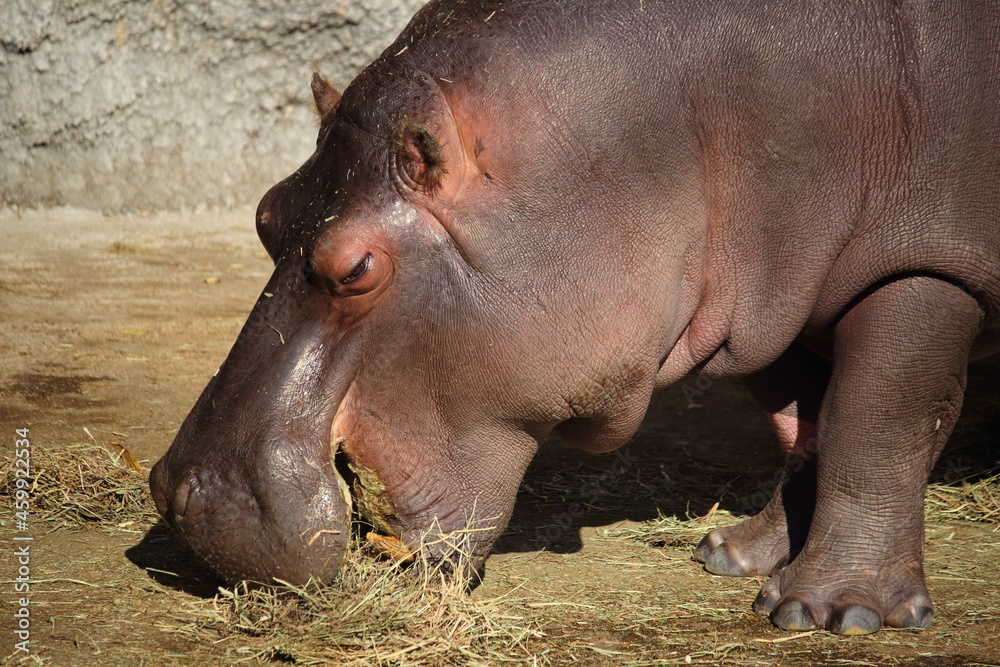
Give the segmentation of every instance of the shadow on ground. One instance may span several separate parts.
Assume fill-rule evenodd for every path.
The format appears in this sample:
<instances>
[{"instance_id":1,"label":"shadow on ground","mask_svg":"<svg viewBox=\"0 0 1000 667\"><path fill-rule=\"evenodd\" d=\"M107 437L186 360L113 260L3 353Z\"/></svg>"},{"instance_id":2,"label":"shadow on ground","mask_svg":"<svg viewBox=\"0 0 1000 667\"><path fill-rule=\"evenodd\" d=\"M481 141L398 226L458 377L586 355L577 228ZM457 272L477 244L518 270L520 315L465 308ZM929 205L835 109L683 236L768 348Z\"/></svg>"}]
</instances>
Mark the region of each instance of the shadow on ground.
<instances>
[{"instance_id":1,"label":"shadow on ground","mask_svg":"<svg viewBox=\"0 0 1000 667\"><path fill-rule=\"evenodd\" d=\"M654 396L645 420L633 440L620 451L597 455L575 450L555 441L547 442L525 475L510 526L495 548L495 553L528 552L542 549L557 553L573 553L581 549L580 529L628 521L647 521L661 515L679 517L703 515L719 502L719 509L748 517L760 510L771 496L782 457L765 416L739 381L730 379L710 381L692 377ZM974 480L995 470L1000 460L1000 358L970 365L969 385L961 419L931 475L931 482L953 484Z\"/></svg>"},{"instance_id":2,"label":"shadow on ground","mask_svg":"<svg viewBox=\"0 0 1000 667\"><path fill-rule=\"evenodd\" d=\"M190 548L184 541L172 534L170 528L161 520L148 531L141 542L126 550L125 557L139 568L146 571L151 578L161 585L193 595L200 598L212 598L217 594L220 586L225 586L225 582L216 576L208 566Z\"/></svg>"}]
</instances>

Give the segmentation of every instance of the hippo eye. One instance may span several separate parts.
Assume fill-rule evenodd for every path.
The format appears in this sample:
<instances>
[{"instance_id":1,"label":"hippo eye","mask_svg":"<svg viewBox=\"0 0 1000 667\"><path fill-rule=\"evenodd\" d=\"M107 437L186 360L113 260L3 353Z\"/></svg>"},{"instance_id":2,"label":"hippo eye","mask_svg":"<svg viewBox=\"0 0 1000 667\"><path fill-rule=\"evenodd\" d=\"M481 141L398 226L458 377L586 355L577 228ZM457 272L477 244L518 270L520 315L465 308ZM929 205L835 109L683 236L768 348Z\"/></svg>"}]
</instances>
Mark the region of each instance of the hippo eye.
<instances>
[{"instance_id":1,"label":"hippo eye","mask_svg":"<svg viewBox=\"0 0 1000 667\"><path fill-rule=\"evenodd\" d=\"M392 260L384 249L370 245L361 245L360 240L349 241L337 248L332 240L315 249L314 254L305 271L305 278L311 284L335 298L360 296L371 292L385 285L393 273Z\"/></svg>"},{"instance_id":2,"label":"hippo eye","mask_svg":"<svg viewBox=\"0 0 1000 667\"><path fill-rule=\"evenodd\" d=\"M348 275L341 280L341 284L348 284L353 282L362 276L371 266L373 259L371 253L368 253L356 264Z\"/></svg>"}]
</instances>

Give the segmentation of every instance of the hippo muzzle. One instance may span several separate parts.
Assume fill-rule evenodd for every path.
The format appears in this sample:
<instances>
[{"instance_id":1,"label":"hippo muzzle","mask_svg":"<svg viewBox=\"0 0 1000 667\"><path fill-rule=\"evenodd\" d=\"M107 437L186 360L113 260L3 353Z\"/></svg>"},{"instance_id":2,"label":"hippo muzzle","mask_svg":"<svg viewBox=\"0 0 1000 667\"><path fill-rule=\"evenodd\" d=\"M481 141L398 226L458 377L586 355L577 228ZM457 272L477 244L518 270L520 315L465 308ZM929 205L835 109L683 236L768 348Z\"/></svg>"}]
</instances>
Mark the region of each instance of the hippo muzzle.
<instances>
[{"instance_id":1,"label":"hippo muzzle","mask_svg":"<svg viewBox=\"0 0 1000 667\"><path fill-rule=\"evenodd\" d=\"M301 314L272 306L267 291L262 298L225 363L203 393L179 431L168 453L151 469L150 486L158 512L209 566L230 583L247 580L269 583L278 580L300 584L312 577L328 583L340 569L348 539L352 506L348 485L335 467L336 452L330 450L330 402L309 400L318 393L329 368L325 346L316 340L315 330L290 322ZM269 326L286 331L279 337ZM279 291L281 285L269 285L268 290Z\"/></svg>"},{"instance_id":2,"label":"hippo muzzle","mask_svg":"<svg viewBox=\"0 0 1000 667\"><path fill-rule=\"evenodd\" d=\"M350 526L351 500L346 483L328 462L290 455L276 456L253 474L251 483L229 471L195 465L173 472L168 463L160 462L153 468L150 482L158 512L207 564L229 583L246 580L268 583L278 580L301 585L311 577L328 582L335 576L342 562Z\"/></svg>"}]
</instances>

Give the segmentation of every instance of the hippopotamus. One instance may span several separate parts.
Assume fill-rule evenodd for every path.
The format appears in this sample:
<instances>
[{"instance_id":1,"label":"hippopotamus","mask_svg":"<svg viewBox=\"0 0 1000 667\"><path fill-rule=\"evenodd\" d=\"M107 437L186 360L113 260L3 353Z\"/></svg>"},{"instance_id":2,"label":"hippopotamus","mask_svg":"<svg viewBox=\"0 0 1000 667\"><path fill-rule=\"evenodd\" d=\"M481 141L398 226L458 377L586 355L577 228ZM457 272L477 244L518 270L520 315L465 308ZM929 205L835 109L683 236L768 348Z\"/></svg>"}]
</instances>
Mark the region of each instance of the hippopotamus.
<instances>
[{"instance_id":1,"label":"hippopotamus","mask_svg":"<svg viewBox=\"0 0 1000 667\"><path fill-rule=\"evenodd\" d=\"M923 496L928 475L960 412L969 361L1000 349L1000 14L984 3L926 0L809 3L744 0L503 0L436 0L419 11L399 37L340 94L318 73L311 83L320 122L315 152L296 172L267 191L257 210L255 227L275 269L231 350L150 476L159 513L219 575L230 581L331 581L344 558L353 511L382 534L454 572L478 572L511 513L519 483L540 442L554 432L584 452L608 452L624 445L640 425L652 393L691 373L741 377L769 415L788 462L774 497L759 515L706 535L693 555L713 574L768 577L752 607L783 629L863 634L884 626L926 628L933 616L923 570Z\"/></svg>"}]
</instances>

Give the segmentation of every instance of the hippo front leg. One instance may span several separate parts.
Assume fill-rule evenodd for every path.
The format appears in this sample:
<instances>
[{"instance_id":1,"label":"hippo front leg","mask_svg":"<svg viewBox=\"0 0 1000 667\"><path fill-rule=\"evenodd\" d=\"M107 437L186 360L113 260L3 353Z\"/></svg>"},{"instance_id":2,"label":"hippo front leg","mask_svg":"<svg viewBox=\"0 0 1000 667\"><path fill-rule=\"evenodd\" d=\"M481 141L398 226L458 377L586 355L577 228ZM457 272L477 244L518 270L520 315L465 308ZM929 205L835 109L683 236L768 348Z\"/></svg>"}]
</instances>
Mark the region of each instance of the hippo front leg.
<instances>
[{"instance_id":1,"label":"hippo front leg","mask_svg":"<svg viewBox=\"0 0 1000 667\"><path fill-rule=\"evenodd\" d=\"M769 415L780 443L787 456L773 496L763 510L740 524L713 530L704 537L694 552L694 556L710 573L731 576L768 576L789 563L802 547L810 526L815 502L816 471L815 452L817 415L829 380L829 363L795 343L771 366L745 380L747 387Z\"/></svg>"},{"instance_id":2,"label":"hippo front leg","mask_svg":"<svg viewBox=\"0 0 1000 667\"><path fill-rule=\"evenodd\" d=\"M923 276L896 280L867 295L842 317L835 329L833 373L818 419L816 508L805 545L792 563L765 583L754 605L755 612L769 616L777 626L790 630L825 628L839 634L863 634L877 631L882 626L928 628L933 611L923 575L923 498L927 476L958 416L963 397L969 349L982 328L983 314L975 299L953 284Z\"/></svg>"}]
</instances>

